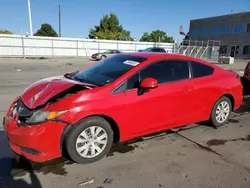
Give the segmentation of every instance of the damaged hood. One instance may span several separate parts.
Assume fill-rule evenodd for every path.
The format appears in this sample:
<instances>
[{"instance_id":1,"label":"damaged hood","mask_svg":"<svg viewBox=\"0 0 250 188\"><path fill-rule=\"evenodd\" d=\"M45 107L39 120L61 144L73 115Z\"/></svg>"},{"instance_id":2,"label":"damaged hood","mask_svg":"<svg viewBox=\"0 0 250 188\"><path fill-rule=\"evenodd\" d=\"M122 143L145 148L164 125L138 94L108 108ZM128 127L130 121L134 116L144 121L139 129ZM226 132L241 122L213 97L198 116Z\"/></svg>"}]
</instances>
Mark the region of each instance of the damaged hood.
<instances>
[{"instance_id":1,"label":"damaged hood","mask_svg":"<svg viewBox=\"0 0 250 188\"><path fill-rule=\"evenodd\" d=\"M45 104L52 98L57 95L66 90L76 85L86 86L85 90L86 89L93 85L91 85L68 79L63 76L60 76L56 77L52 77L40 80L41 81L36 82L30 86L25 90L21 96L21 98L24 104L30 109L34 109Z\"/></svg>"}]
</instances>

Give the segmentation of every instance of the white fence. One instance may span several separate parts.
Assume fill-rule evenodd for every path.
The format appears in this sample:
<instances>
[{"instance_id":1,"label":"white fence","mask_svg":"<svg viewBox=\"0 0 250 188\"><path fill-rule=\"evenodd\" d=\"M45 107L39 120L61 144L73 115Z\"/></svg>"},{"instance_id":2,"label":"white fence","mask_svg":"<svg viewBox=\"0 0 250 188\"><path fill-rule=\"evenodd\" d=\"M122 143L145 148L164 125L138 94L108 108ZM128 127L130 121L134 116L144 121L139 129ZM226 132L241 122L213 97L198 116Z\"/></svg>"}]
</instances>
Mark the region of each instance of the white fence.
<instances>
[{"instance_id":1,"label":"white fence","mask_svg":"<svg viewBox=\"0 0 250 188\"><path fill-rule=\"evenodd\" d=\"M90 56L94 53L98 52L102 52L108 49L118 49L124 52L132 52L154 46L159 46L164 48L168 53L172 53L175 51L174 47L175 45L171 43L158 43L146 42L124 41L103 40L85 39L64 38L40 37L27 37L19 35L0 35L0 57L38 57L59 56L82 56L86 57Z\"/></svg>"}]
</instances>

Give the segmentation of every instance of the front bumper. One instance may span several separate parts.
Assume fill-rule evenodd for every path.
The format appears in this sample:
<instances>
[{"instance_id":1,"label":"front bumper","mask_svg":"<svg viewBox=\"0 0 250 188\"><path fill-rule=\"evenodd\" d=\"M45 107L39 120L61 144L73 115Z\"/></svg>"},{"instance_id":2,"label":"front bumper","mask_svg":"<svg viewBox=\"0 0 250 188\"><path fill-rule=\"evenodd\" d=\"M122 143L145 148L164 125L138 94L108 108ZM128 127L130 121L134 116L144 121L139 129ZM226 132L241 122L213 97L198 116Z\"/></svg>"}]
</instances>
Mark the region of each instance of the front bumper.
<instances>
[{"instance_id":1,"label":"front bumper","mask_svg":"<svg viewBox=\"0 0 250 188\"><path fill-rule=\"evenodd\" d=\"M28 159L35 162L43 162L57 158L62 157L61 148L61 139L64 129L68 124L61 122L50 121L35 125L29 126L17 126L17 113L14 117L6 116L3 121L3 125L10 143L11 147L15 153Z\"/></svg>"}]
</instances>

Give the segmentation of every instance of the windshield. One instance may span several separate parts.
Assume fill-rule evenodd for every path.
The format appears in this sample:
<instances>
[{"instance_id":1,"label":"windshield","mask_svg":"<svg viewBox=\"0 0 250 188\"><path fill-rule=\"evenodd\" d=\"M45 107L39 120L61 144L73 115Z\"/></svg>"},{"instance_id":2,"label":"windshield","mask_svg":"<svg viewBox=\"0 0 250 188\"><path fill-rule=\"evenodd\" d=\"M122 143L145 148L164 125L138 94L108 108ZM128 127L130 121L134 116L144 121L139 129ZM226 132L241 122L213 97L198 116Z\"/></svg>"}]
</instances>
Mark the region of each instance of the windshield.
<instances>
[{"instance_id":1,"label":"windshield","mask_svg":"<svg viewBox=\"0 0 250 188\"><path fill-rule=\"evenodd\" d=\"M146 60L147 58L135 56L125 55L117 55L106 59L96 64L81 71L70 77L70 79L76 80L87 83L92 84L99 86L103 86L108 84L114 81L118 78L137 65L142 62Z\"/></svg>"},{"instance_id":2,"label":"windshield","mask_svg":"<svg viewBox=\"0 0 250 188\"><path fill-rule=\"evenodd\" d=\"M109 54L113 51L109 50L107 50L102 53Z\"/></svg>"},{"instance_id":3,"label":"windshield","mask_svg":"<svg viewBox=\"0 0 250 188\"><path fill-rule=\"evenodd\" d=\"M148 48L141 51L145 52L151 52L152 50L152 48Z\"/></svg>"}]
</instances>

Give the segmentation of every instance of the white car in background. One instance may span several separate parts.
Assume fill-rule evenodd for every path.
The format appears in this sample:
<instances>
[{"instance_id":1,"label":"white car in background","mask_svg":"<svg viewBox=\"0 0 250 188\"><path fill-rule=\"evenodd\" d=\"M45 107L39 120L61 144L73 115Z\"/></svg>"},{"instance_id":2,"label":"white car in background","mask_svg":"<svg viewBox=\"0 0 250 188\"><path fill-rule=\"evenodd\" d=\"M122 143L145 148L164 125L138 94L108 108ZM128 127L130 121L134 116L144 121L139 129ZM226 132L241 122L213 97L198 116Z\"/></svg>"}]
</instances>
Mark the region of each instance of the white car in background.
<instances>
[{"instance_id":1,"label":"white car in background","mask_svg":"<svg viewBox=\"0 0 250 188\"><path fill-rule=\"evenodd\" d=\"M116 50L111 49L104 51L105 52L96 53L91 56L91 58L95 60L99 60L107 58L114 55L122 53L120 50Z\"/></svg>"}]
</instances>

